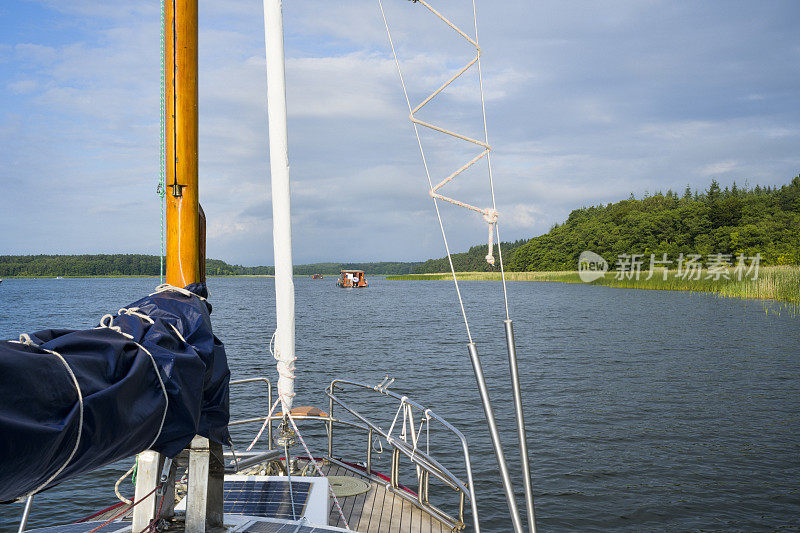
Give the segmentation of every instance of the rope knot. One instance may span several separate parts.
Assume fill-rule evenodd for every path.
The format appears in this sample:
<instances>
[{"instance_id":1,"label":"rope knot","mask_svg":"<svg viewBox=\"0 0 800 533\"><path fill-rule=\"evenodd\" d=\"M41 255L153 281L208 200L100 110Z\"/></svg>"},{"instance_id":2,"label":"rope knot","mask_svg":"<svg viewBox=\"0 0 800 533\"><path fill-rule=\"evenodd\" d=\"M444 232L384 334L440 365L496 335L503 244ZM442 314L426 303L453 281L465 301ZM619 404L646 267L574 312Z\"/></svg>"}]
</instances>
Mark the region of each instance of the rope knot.
<instances>
[{"instance_id":1,"label":"rope knot","mask_svg":"<svg viewBox=\"0 0 800 533\"><path fill-rule=\"evenodd\" d=\"M27 334L24 333L19 335L19 341L13 341L11 342L16 342L29 346L37 346L38 348L38 345L32 341L31 337Z\"/></svg>"},{"instance_id":2,"label":"rope knot","mask_svg":"<svg viewBox=\"0 0 800 533\"><path fill-rule=\"evenodd\" d=\"M133 339L133 336L125 332L123 332L121 327L113 325L114 316L110 314L107 314L102 317L100 321L100 325L96 329L108 329L120 334L128 339Z\"/></svg>"},{"instance_id":3,"label":"rope knot","mask_svg":"<svg viewBox=\"0 0 800 533\"><path fill-rule=\"evenodd\" d=\"M159 285L155 288L155 292L149 294L149 296L153 296L163 292L176 292L184 296L189 298L196 297L202 301L206 301L206 298L196 294L184 288L178 287L172 285L167 283L164 283Z\"/></svg>"},{"instance_id":4,"label":"rope knot","mask_svg":"<svg viewBox=\"0 0 800 533\"><path fill-rule=\"evenodd\" d=\"M291 406L293 397L295 396L294 388L295 372L295 363L296 357L284 359L281 355L278 347L275 341L277 329L271 337L269 344L269 351L277 362L276 367L279 375L278 386L278 395L282 404ZM284 408L287 413L290 409Z\"/></svg>"},{"instance_id":5,"label":"rope knot","mask_svg":"<svg viewBox=\"0 0 800 533\"><path fill-rule=\"evenodd\" d=\"M485 258L488 264L494 266L495 260L493 255L494 241L494 230L499 214L497 210L492 208L487 208L483 214L483 219L489 225L488 236L488 252Z\"/></svg>"},{"instance_id":6,"label":"rope knot","mask_svg":"<svg viewBox=\"0 0 800 533\"><path fill-rule=\"evenodd\" d=\"M118 310L118 315L122 315L135 316L152 325L154 321L151 317L144 313L142 313L140 307L133 307L129 308L122 308Z\"/></svg>"}]
</instances>

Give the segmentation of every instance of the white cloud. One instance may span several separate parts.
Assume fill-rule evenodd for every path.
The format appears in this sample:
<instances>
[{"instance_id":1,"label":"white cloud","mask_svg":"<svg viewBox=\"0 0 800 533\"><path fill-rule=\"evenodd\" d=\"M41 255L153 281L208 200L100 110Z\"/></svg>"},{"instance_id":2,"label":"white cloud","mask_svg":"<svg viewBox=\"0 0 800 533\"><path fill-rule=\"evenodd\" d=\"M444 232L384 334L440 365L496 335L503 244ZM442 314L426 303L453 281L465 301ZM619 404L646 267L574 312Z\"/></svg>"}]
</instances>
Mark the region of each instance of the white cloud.
<instances>
[{"instance_id":1,"label":"white cloud","mask_svg":"<svg viewBox=\"0 0 800 533\"><path fill-rule=\"evenodd\" d=\"M396 87L396 76L393 62L385 58L359 52L341 56L292 58L287 61L287 79L294 89L288 97L289 113L294 116L301 117L327 118L341 116L353 118L367 118L384 117L388 114L396 114L402 110L395 105Z\"/></svg>"},{"instance_id":2,"label":"white cloud","mask_svg":"<svg viewBox=\"0 0 800 533\"><path fill-rule=\"evenodd\" d=\"M17 81L8 84L8 89L12 92L16 94L28 94L32 92L38 88L38 82L34 80L28 79L25 79Z\"/></svg>"},{"instance_id":3,"label":"white cloud","mask_svg":"<svg viewBox=\"0 0 800 533\"><path fill-rule=\"evenodd\" d=\"M710 177L718 177L729 173L737 168L738 164L736 161L730 160L726 161L721 161L706 165L705 165L699 170L700 174Z\"/></svg>"},{"instance_id":4,"label":"white cloud","mask_svg":"<svg viewBox=\"0 0 800 533\"><path fill-rule=\"evenodd\" d=\"M538 217L542 214L536 206L528 204L512 204L514 205L501 206L502 224L505 228L506 225L511 228L531 231L539 221Z\"/></svg>"}]
</instances>

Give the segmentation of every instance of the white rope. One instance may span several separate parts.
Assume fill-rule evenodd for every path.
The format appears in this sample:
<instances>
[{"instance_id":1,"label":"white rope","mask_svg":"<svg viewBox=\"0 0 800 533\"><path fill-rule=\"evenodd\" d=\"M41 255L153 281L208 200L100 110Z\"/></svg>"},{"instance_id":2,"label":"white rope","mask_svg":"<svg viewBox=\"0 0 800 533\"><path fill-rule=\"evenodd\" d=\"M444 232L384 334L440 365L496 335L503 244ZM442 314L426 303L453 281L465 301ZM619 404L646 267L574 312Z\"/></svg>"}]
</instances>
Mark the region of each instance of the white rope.
<instances>
[{"instance_id":1,"label":"white rope","mask_svg":"<svg viewBox=\"0 0 800 533\"><path fill-rule=\"evenodd\" d=\"M133 504L132 500L125 498L120 492L120 486L123 480L132 474L132 473L136 467L136 461L127 472L122 475L116 482L114 488L115 493L119 500L128 505Z\"/></svg>"},{"instance_id":2,"label":"white rope","mask_svg":"<svg viewBox=\"0 0 800 533\"><path fill-rule=\"evenodd\" d=\"M63 471L77 452L82 434L84 421L83 416L84 411L83 398L76 376L63 356L56 352L42 347L33 342L29 335L22 333L19 341L10 341L36 347L59 358L67 370L75 386L79 402L79 421L78 432L75 445L70 455L63 465L46 481L30 493L34 494L45 487ZM157 364L152 354L143 346L137 342L133 341L134 344L148 355L160 385L165 402L164 408L158 430L152 441L148 446L149 449L156 443L163 429L169 406L168 394ZM128 340L132 340L133 336L121 331L121 327L113 325L114 315L106 314L100 319L100 326L94 329L109 329L123 336ZM123 309L119 310L119 314L128 314L136 316L153 323L151 318L138 312L139 308ZM127 474L115 484L115 491L120 499L129 503L118 491L118 485Z\"/></svg>"},{"instance_id":3,"label":"white rope","mask_svg":"<svg viewBox=\"0 0 800 533\"><path fill-rule=\"evenodd\" d=\"M428 427L426 451L429 455L429 433L430 417L429 410L424 411L418 430L415 427L413 412L413 405L408 402L408 397L403 396L389 429L386 434L387 443L393 445L396 440L392 435L401 411L403 414L403 419L401 432L399 437L404 443L408 443L409 427L412 445L411 458L413 462L418 446L420 436L424 427ZM416 469L418 479L422 474L422 468L417 464ZM425 426L426 422L429 425Z\"/></svg>"},{"instance_id":4,"label":"white rope","mask_svg":"<svg viewBox=\"0 0 800 533\"><path fill-rule=\"evenodd\" d=\"M400 438L405 442L407 442L407 423L409 415L408 406L404 406L403 411L403 424L401 433ZM413 427L412 432L413 434Z\"/></svg>"},{"instance_id":5,"label":"white rope","mask_svg":"<svg viewBox=\"0 0 800 533\"><path fill-rule=\"evenodd\" d=\"M149 294L149 296L153 296L160 293L165 292L177 292L187 297L196 297L203 301L207 299L184 288L179 287L166 283L156 286L155 292Z\"/></svg>"},{"instance_id":6,"label":"white rope","mask_svg":"<svg viewBox=\"0 0 800 533\"><path fill-rule=\"evenodd\" d=\"M468 321L465 310L453 263L452 258L447 239L443 221L441 216L436 196L432 196L434 205L450 267L455 288L457 295L469 342L471 343L472 339ZM391 33L381 0L377 0L385 26L405 98L410 113L413 113L410 101L391 34ZM417 123L412 120L413 127L416 135L421 156L430 189L433 190L433 185L425 154L419 133Z\"/></svg>"},{"instance_id":7,"label":"white rope","mask_svg":"<svg viewBox=\"0 0 800 533\"><path fill-rule=\"evenodd\" d=\"M82 391L74 373L64 357L56 352L42 347L33 342L29 335L24 333L19 336L19 341L9 341L18 344L36 347L43 351L55 356L59 359L67 371L75 387L79 405L79 424L75 444L69 456L61 467L44 482L29 493L34 494L43 489L59 475L68 465L74 457L79 447L83 431L84 419L84 407ZM132 341L139 348L148 355L160 385L165 403L159 427L154 438L148 446L149 449L155 444L162 433L169 407L169 398L166 387L154 357L144 346L133 340L133 336L122 331L120 326L113 326L114 315L106 314L100 319L100 324L96 329L109 329ZM188 297L196 296L202 300L206 299L187 290L167 284L162 284L157 287L155 292L150 294L151 296L166 291L175 291ZM118 315L136 316L150 324L154 323L152 318L141 312L140 307L123 308L118 311ZM120 478L115 486L115 491L120 499L127 503L131 502L121 496L118 490L119 484L133 469ZM174 325L170 324L180 339L185 343L186 341Z\"/></svg>"},{"instance_id":8,"label":"white rope","mask_svg":"<svg viewBox=\"0 0 800 533\"><path fill-rule=\"evenodd\" d=\"M488 229L488 252L485 258L488 263L493 266L495 262L493 255L494 239L494 235L493 230L496 225L497 219L497 211L492 209L489 213L484 214L483 219L489 224Z\"/></svg>"},{"instance_id":9,"label":"white rope","mask_svg":"<svg viewBox=\"0 0 800 533\"><path fill-rule=\"evenodd\" d=\"M118 311L118 315L124 315L135 316L147 322L152 325L154 321L151 317L144 313L142 313L140 307L133 307L131 308L122 308Z\"/></svg>"},{"instance_id":10,"label":"white rope","mask_svg":"<svg viewBox=\"0 0 800 533\"><path fill-rule=\"evenodd\" d=\"M270 339L268 347L270 353L274 358L275 354L273 349L274 345L274 341L276 336L277 331L278 330L274 331Z\"/></svg>"},{"instance_id":11,"label":"white rope","mask_svg":"<svg viewBox=\"0 0 800 533\"><path fill-rule=\"evenodd\" d=\"M407 442L406 425L406 419L408 419L412 444L411 461L414 462L417 446L418 436L415 430L415 423L413 413L413 406L410 404L406 404L404 411L404 418L402 439ZM418 479L421 474L421 467L416 464L416 471ZM422 426L420 426L420 431L421 433Z\"/></svg>"},{"instance_id":12,"label":"white rope","mask_svg":"<svg viewBox=\"0 0 800 533\"><path fill-rule=\"evenodd\" d=\"M420 421L419 429L414 436L414 442L411 459L413 463L414 457L418 448L418 443L422 430L425 425L425 420L423 417ZM417 476L419 480L423 473L422 467L417 464ZM414 432L414 428L412 425L412 435Z\"/></svg>"},{"instance_id":13,"label":"white rope","mask_svg":"<svg viewBox=\"0 0 800 533\"><path fill-rule=\"evenodd\" d=\"M506 279L500 243L501 243L497 221L498 214L493 181L493 170L491 160L486 113L485 98L480 57L482 53L478 40L477 12L475 0L473 0L473 15L475 35L474 40L424 0L417 0L424 6L474 47L476 52L475 57L471 60L454 75L426 98L417 107L412 109L386 17L381 0L378 0L379 5L389 39L398 72L409 109L410 115L418 141L430 187L430 195L434 198L434 202L444 237L444 230L436 201L440 199L483 214L483 218L489 225L488 252L485 258L490 265L494 265L494 243L496 238L506 314L506 319L510 318ZM469 137L417 119L415 115L418 111L474 65L477 65L484 132L483 141ZM482 152L433 187L422 146L417 128L417 124L471 143L483 148ZM487 160L492 208L483 209L442 195L436 192L447 183L483 158ZM460 303L461 299L448 246L445 237L445 245ZM467 323L468 337L469 327Z\"/></svg>"},{"instance_id":14,"label":"white rope","mask_svg":"<svg viewBox=\"0 0 800 533\"><path fill-rule=\"evenodd\" d=\"M282 358L274 341L276 336L277 330L272 335L269 344L269 352L277 362L276 367L280 378L286 378L278 380L278 395L284 412L291 411L292 399L295 395L294 388L296 356L289 358Z\"/></svg>"},{"instance_id":15,"label":"white rope","mask_svg":"<svg viewBox=\"0 0 800 533\"><path fill-rule=\"evenodd\" d=\"M100 325L93 329L109 329L124 336L127 339L132 340L133 336L124 332L122 332L121 327L113 325L114 316L110 314L107 314L102 317L101 316Z\"/></svg>"},{"instance_id":16,"label":"white rope","mask_svg":"<svg viewBox=\"0 0 800 533\"><path fill-rule=\"evenodd\" d=\"M314 458L304 440L290 412L285 412L285 413L301 443L310 461L314 466L319 475L327 479L327 477L323 472ZM328 486L331 496L337 508L337 510L344 524L346 529L351 530L342 510L342 508L334 492L332 487L329 482ZM290 468L287 463L287 473ZM287 457L287 462L288 464L288 455Z\"/></svg>"},{"instance_id":17,"label":"white rope","mask_svg":"<svg viewBox=\"0 0 800 533\"><path fill-rule=\"evenodd\" d=\"M140 348L149 356L155 372L161 386L165 401L164 409L158 431L152 442L148 447L149 450L157 441L163 429L169 405L169 400L165 385L162 378L158 367L151 353L141 345L137 343L134 343Z\"/></svg>"},{"instance_id":18,"label":"white rope","mask_svg":"<svg viewBox=\"0 0 800 533\"><path fill-rule=\"evenodd\" d=\"M418 105L410 111L410 119L413 123L476 145L482 148L481 152L430 189L429 194L433 197L482 214L484 219L490 225L490 237L486 259L489 264L494 264L492 236L491 230L497 219L497 211L493 201L492 208L480 208L459 200L442 195L437 191L486 156L487 160L492 149L486 140L481 141L439 126L418 119L416 115L420 110L460 77L479 61L482 52L476 40L474 40L426 2L422 0L418 1L473 46L475 47L475 56L448 80L428 96ZM483 102L484 96L481 88L481 96L482 104L485 109ZM484 111L484 128L486 131L485 116Z\"/></svg>"},{"instance_id":19,"label":"white rope","mask_svg":"<svg viewBox=\"0 0 800 533\"><path fill-rule=\"evenodd\" d=\"M79 405L79 422L75 444L69 456L59 469L55 472L45 481L28 494L35 494L44 488L58 476L68 465L76 454L79 447L83 431L84 419L84 407L82 391L75 375L73 371L63 356L56 352L39 346L32 342L29 335L23 334L20 337L20 343L36 347L41 350L57 357L66 369L75 387Z\"/></svg>"},{"instance_id":20,"label":"white rope","mask_svg":"<svg viewBox=\"0 0 800 533\"><path fill-rule=\"evenodd\" d=\"M118 311L118 315L122 315L135 316L147 322L152 325L156 322L148 315L143 313L139 307L134 307L132 308L123 308ZM166 325L170 326L177 336L184 344L189 344L184 337L175 325L168 321Z\"/></svg>"},{"instance_id":21,"label":"white rope","mask_svg":"<svg viewBox=\"0 0 800 533\"><path fill-rule=\"evenodd\" d=\"M9 342L31 346L35 346L38 347L38 345L32 341L32 340L28 334L20 334L18 342L17 340L15 340L9 341Z\"/></svg>"},{"instance_id":22,"label":"white rope","mask_svg":"<svg viewBox=\"0 0 800 533\"><path fill-rule=\"evenodd\" d=\"M178 337L184 344L188 344L188 343L181 333L174 324L170 323L167 324L173 329L173 330Z\"/></svg>"},{"instance_id":23,"label":"white rope","mask_svg":"<svg viewBox=\"0 0 800 533\"><path fill-rule=\"evenodd\" d=\"M391 442L388 439L391 438L391 434L392 434L397 421L399 415L403 409L407 398L408 397L404 396L401 398L401 402L396 413L392 423L387 433L387 438L387 442Z\"/></svg>"},{"instance_id":24,"label":"white rope","mask_svg":"<svg viewBox=\"0 0 800 533\"><path fill-rule=\"evenodd\" d=\"M135 341L133 336L122 331L120 326L113 326L114 315L106 314L100 319L100 326L94 329L109 329L121 335L134 344L148 355L158 380L165 400L165 404L158 430L153 440L147 448L151 448L157 441L163 429L169 406L169 399L165 384L163 380L158 366L152 354L142 345ZM173 325L173 328L181 339L183 338ZM152 322L152 319L145 317Z\"/></svg>"},{"instance_id":25,"label":"white rope","mask_svg":"<svg viewBox=\"0 0 800 533\"><path fill-rule=\"evenodd\" d=\"M493 265L494 261L489 261L489 258L492 254L492 225L497 236L497 244L505 306L506 315L506 319L510 321L510 316L508 296L504 268L498 224L495 217L494 223L490 225L489 246L489 255L487 255L487 261ZM482 73L481 62L479 57L477 63L484 132L484 141L488 146L488 129L486 117L486 111ZM491 160L491 153L486 155L490 189L492 204L492 209L496 212L496 203L493 179L493 172ZM478 31L476 1L472 0L475 37L475 43L478 47Z\"/></svg>"},{"instance_id":26,"label":"white rope","mask_svg":"<svg viewBox=\"0 0 800 533\"><path fill-rule=\"evenodd\" d=\"M246 450L246 451L250 451L255 445L262 435L264 430L267 426L270 421L270 419L278 405L280 403L280 399L276 400L268 414L261 428L256 436Z\"/></svg>"}]
</instances>

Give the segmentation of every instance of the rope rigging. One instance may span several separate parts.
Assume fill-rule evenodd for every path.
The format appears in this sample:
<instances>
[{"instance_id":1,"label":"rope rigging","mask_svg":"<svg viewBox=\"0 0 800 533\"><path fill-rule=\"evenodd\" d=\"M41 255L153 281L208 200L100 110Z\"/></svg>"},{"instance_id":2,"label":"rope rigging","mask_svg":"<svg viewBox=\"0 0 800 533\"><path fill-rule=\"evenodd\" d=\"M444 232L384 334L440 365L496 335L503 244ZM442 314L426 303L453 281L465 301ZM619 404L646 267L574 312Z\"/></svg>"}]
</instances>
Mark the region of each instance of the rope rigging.
<instances>
[{"instance_id":1,"label":"rope rigging","mask_svg":"<svg viewBox=\"0 0 800 533\"><path fill-rule=\"evenodd\" d=\"M480 208L462 201L440 194L439 190L482 159L488 157L492 149L486 140L481 141L431 123L420 120L416 115L429 103L465 73L480 60L481 50L476 39L473 39L431 6L423 0L418 1L475 48L475 56L465 65L438 88L429 95L419 104L410 111L410 119L414 124L425 127L446 135L474 144L482 149L477 155L447 176L429 190L430 197L439 199L460 207L480 213L489 226L488 252L485 260L491 265L495 263L493 255L493 228L497 221L498 213L495 206L488 208ZM485 132L487 131L484 111L483 119ZM484 103L483 92L481 86L481 102Z\"/></svg>"},{"instance_id":2,"label":"rope rigging","mask_svg":"<svg viewBox=\"0 0 800 533\"><path fill-rule=\"evenodd\" d=\"M490 154L492 149L488 142L488 131L485 108L485 99L480 61L481 51L477 35L477 19L476 6L473 0L473 14L475 37L471 37L424 0L413 1L423 6L475 48L475 56L465 65L419 103L416 107L412 106L394 42L382 0L377 0L409 112L409 116L417 139L423 165L429 185L429 194L433 200L435 210L441 231L462 315L470 343L472 338L445 230L438 203L439 200L479 213L488 225L488 242L486 260L488 264L495 265L494 246L496 240L505 303L506 317L510 316L505 277L497 220L499 216L496 206L492 168ZM484 140L476 139L419 119L416 114L473 66L477 66L484 133ZM421 126L477 146L482 149L477 155L434 185L419 130ZM491 207L483 208L443 195L438 191L468 169L484 158L487 162L491 203Z\"/></svg>"},{"instance_id":3,"label":"rope rigging","mask_svg":"<svg viewBox=\"0 0 800 533\"><path fill-rule=\"evenodd\" d=\"M419 3L475 48L475 56L465 65L415 107L412 106L382 1L378 1L395 64L409 111L409 115L417 140L429 187L429 194L433 201L443 240L468 339L468 348L493 445L514 531L522 533L522 525L491 402L477 349L472 337L455 269L438 203L441 200L481 214L485 222L489 225L487 254L485 258L490 265L494 265L493 249L496 236L506 316L505 325L519 437L525 480L526 505L528 512L528 526L531 533L535 533L535 523L532 492L527 457L527 448L518 379L515 370L517 363L498 225L498 213L496 204L486 114L481 63L481 50L478 40L478 34L476 2L472 0L472 10L474 25L474 39L459 28L424 0L412 0L415 5ZM473 65L477 65L484 135L483 140L473 138L421 120L416 116L418 112L470 69ZM434 185L419 132L420 126L469 143L482 148L478 154ZM485 157L487 162L491 207L481 208L444 195L438 191ZM412 420L411 434L415 449L417 444ZM405 437L405 415L402 437Z\"/></svg>"}]
</instances>

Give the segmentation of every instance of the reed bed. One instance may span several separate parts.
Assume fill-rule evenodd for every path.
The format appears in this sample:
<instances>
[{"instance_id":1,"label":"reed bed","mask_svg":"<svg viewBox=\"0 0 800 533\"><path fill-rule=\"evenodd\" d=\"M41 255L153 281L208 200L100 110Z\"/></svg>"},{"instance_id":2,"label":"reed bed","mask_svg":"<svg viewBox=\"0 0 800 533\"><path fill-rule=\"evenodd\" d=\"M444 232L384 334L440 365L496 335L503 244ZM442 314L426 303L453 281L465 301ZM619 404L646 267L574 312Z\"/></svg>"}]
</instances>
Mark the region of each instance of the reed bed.
<instances>
[{"instance_id":1,"label":"reed bed","mask_svg":"<svg viewBox=\"0 0 800 533\"><path fill-rule=\"evenodd\" d=\"M800 266L769 266L760 268L756 279L746 278L739 280L731 269L728 273L730 279L710 277L707 271L701 271L699 279L686 279L673 270L667 271L666 280L663 271L656 271L648 280L648 271L641 272L638 279L616 279L615 272L607 272L604 277L594 281L589 284L622 288L656 290L673 290L714 293L722 297L733 298L772 300L800 304ZM551 281L569 283L582 283L577 271L560 271L556 272L506 272L506 279L510 281ZM500 272L457 272L457 279L467 281L500 281ZM386 279L395 280L452 280L452 274L447 273L390 276Z\"/></svg>"}]
</instances>

